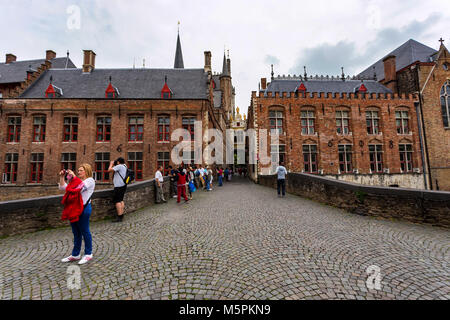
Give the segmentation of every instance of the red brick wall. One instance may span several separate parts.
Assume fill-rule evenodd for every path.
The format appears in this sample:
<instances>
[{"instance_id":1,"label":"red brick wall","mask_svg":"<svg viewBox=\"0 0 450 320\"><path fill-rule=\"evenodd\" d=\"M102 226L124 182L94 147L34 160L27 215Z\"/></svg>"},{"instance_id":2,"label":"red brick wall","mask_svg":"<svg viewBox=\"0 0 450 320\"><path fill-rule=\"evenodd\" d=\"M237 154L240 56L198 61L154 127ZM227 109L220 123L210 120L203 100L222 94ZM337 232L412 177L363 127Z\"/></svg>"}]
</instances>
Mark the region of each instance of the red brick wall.
<instances>
[{"instance_id":1,"label":"red brick wall","mask_svg":"<svg viewBox=\"0 0 450 320\"><path fill-rule=\"evenodd\" d=\"M441 110L440 97L440 91L445 82L450 79L450 71L443 68L443 63L450 63L450 54L443 51L436 66L431 74L432 66L420 66L419 72L420 86L423 91L423 104L422 104L426 135L430 161L430 166L432 185L435 191L438 185L440 190L445 190L450 191L450 128L444 128ZM429 75L429 79L426 85L425 84Z\"/></svg>"},{"instance_id":2,"label":"red brick wall","mask_svg":"<svg viewBox=\"0 0 450 320\"><path fill-rule=\"evenodd\" d=\"M269 109L275 106L280 109L284 110L283 130L287 134L279 139L286 144L286 167L293 172L301 172L303 168L303 157L302 144L318 144L319 169L324 169L324 174L337 174L339 166L338 145L345 141L353 145L353 152L352 163L354 168L358 168L360 173L369 173L370 165L368 144L375 141L383 144L383 168L390 168L390 173L400 173L399 142L408 141L413 144L413 167L422 169L422 165L417 126L417 120L413 97L400 97L396 95L385 98L376 98L369 95L365 98L360 97L356 98L352 93L352 99L327 97L318 97L318 93L313 93L313 97L295 97L293 93L288 98L286 93L265 97L253 93L252 105L249 109L249 122L255 121L253 126L250 122L249 126L270 131L269 122ZM315 120L317 136L301 136L300 111L304 108L311 108L315 110ZM382 135L368 135L366 127L366 118L365 111L371 107L378 108L381 119L381 127ZM350 112L350 130L353 135L338 135L336 131L335 111L339 108L347 108ZM398 107L409 111L410 127L411 134L403 135L396 134L395 112ZM327 146L331 142L333 146ZM292 149L290 144L292 138ZM258 165L260 171L262 166ZM393 148L390 147L392 141Z\"/></svg>"},{"instance_id":3,"label":"red brick wall","mask_svg":"<svg viewBox=\"0 0 450 320\"><path fill-rule=\"evenodd\" d=\"M0 174L4 172L5 153L19 153L18 178L17 185L26 185L30 178L30 153L44 152L44 171L43 184L56 184L58 173L61 167L60 159L61 153L70 152L77 153L77 166L83 163L94 165L95 152L109 152L111 161L122 155L127 160L127 152L143 152L143 180L153 178L156 170L158 152L170 152L178 142L162 143L157 143L157 120L159 114L170 114L170 132L182 126L182 115L196 115L197 120L207 119L207 100L185 100L181 101L173 100L168 101L160 100L155 101L145 100L124 101L92 100L49 100L45 99L27 100L7 99L3 103L3 112L0 118ZM144 135L143 142L128 142L128 115L144 115ZM96 119L98 115L112 115L111 142L102 143L96 142ZM78 142L63 142L63 119L65 115L78 115L79 126ZM13 114L22 116L21 138L19 143L7 143L7 122L8 116ZM42 143L32 143L32 128L33 116L38 114L46 115L46 140ZM121 145L121 152L116 150Z\"/></svg>"}]
</instances>

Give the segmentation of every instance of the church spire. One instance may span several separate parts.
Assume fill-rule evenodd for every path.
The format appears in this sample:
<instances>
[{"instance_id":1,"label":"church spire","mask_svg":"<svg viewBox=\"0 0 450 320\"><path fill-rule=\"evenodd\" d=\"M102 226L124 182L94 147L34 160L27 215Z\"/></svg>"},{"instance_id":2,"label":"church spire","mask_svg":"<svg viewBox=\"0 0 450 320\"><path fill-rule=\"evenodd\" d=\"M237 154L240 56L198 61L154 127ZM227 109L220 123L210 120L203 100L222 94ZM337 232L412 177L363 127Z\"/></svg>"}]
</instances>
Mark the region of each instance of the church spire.
<instances>
[{"instance_id":1,"label":"church spire","mask_svg":"<svg viewBox=\"0 0 450 320\"><path fill-rule=\"evenodd\" d=\"M177 42L175 60L174 64L174 68L177 68L184 69L184 65L182 53L180 38L179 33L179 28L178 31ZM180 23L181 22L178 22L178 27Z\"/></svg>"},{"instance_id":2,"label":"church spire","mask_svg":"<svg viewBox=\"0 0 450 320\"><path fill-rule=\"evenodd\" d=\"M222 74L222 76L228 76L230 75L228 71L228 66L226 56L224 51L223 65Z\"/></svg>"}]
</instances>

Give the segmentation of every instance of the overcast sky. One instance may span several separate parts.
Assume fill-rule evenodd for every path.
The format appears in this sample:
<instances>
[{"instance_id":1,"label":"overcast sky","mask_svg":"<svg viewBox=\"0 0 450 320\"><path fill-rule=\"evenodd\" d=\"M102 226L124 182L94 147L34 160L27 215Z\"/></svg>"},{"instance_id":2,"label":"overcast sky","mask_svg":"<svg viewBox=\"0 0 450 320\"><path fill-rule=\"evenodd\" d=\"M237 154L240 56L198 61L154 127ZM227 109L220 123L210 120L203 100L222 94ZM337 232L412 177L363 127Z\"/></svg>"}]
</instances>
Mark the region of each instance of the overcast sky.
<instances>
[{"instance_id":1,"label":"overcast sky","mask_svg":"<svg viewBox=\"0 0 450 320\"><path fill-rule=\"evenodd\" d=\"M437 49L439 45L438 38L443 37L448 47L450 43L450 0L349 0L345 1L301 0L256 1L232 0L223 1L113 0L57 0L0 0L0 27L2 31L0 46L0 61L4 61L5 53L14 53L19 60L36 59L45 56L45 50L50 49L56 51L58 56L65 56L67 49L78 68L82 66L82 49L92 49L97 53L96 68L131 68L135 58L137 67L142 67L143 59L147 68L173 68L178 22L181 21L180 32L185 68L202 68L204 64L203 52L208 50L212 52L213 71L221 71L224 48L230 50L233 83L236 88L236 104L245 112L250 102L251 90L256 91L261 77L270 78L270 64L274 64L275 74L303 74L303 65L307 66L308 74L339 75L343 65L346 74L352 75L360 72L371 64L411 38ZM80 13L79 25L77 19L77 7Z\"/></svg>"}]
</instances>

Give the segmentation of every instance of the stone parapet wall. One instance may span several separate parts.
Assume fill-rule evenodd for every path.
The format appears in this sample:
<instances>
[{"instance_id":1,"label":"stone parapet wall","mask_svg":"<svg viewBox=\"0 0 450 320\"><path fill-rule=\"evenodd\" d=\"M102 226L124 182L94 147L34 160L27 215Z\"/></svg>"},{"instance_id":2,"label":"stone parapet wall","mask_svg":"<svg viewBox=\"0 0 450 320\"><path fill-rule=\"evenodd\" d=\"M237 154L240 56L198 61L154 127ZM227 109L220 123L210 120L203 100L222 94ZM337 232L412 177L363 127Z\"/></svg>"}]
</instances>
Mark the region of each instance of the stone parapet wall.
<instances>
[{"instance_id":1,"label":"stone parapet wall","mask_svg":"<svg viewBox=\"0 0 450 320\"><path fill-rule=\"evenodd\" d=\"M380 217L388 219L393 218L407 221L415 223L423 223L441 227L450 228L450 192L431 191L397 188L391 188L371 186L365 186L307 174L297 173L289 173L287 180L287 192L330 205L341 208L353 213L368 216ZM257 177L260 185L276 188L277 180L276 175L265 176L261 175Z\"/></svg>"},{"instance_id":2,"label":"stone parapet wall","mask_svg":"<svg viewBox=\"0 0 450 320\"><path fill-rule=\"evenodd\" d=\"M13 235L42 230L49 228L64 226L69 225L69 221L62 221L61 218L63 207L61 203L63 195L59 195L28 199L0 202L0 237ZM127 212L131 212L155 204L155 179L146 181L133 183L129 185L124 199ZM116 211L112 201L113 189L96 190L92 197L92 205L93 209L91 217L91 221L98 221L115 215ZM169 178L165 176L163 188L166 199L169 199L170 185Z\"/></svg>"},{"instance_id":3,"label":"stone parapet wall","mask_svg":"<svg viewBox=\"0 0 450 320\"><path fill-rule=\"evenodd\" d=\"M26 199L49 196L54 195L59 195L63 192L59 190L57 183L49 185L41 185L31 184L23 186L19 185L7 184L0 185L0 201L8 201ZM102 184L96 183L96 190L101 190L108 189L112 188L112 184Z\"/></svg>"},{"instance_id":4,"label":"stone parapet wall","mask_svg":"<svg viewBox=\"0 0 450 320\"><path fill-rule=\"evenodd\" d=\"M347 182L356 183L369 186L380 186L385 187L396 186L401 188L420 189L425 189L424 179L424 175L420 173L403 173L401 174L349 174L327 175L323 176L325 177Z\"/></svg>"}]
</instances>

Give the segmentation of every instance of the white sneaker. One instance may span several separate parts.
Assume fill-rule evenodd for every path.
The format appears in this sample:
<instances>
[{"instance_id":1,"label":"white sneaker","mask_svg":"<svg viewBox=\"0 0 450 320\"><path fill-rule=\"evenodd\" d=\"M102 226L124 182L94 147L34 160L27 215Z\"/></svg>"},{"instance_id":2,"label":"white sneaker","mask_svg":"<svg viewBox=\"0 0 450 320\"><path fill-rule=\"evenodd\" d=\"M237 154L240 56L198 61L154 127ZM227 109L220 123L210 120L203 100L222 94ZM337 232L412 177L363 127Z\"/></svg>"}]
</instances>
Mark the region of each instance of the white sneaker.
<instances>
[{"instance_id":1,"label":"white sneaker","mask_svg":"<svg viewBox=\"0 0 450 320\"><path fill-rule=\"evenodd\" d=\"M91 255L84 255L80 262L78 264L82 265L83 264L88 263L86 262L90 261L93 257L92 253Z\"/></svg>"},{"instance_id":2,"label":"white sneaker","mask_svg":"<svg viewBox=\"0 0 450 320\"><path fill-rule=\"evenodd\" d=\"M80 260L80 255L76 256L75 257L71 255L72 256L66 257L68 258L64 258L60 261L64 263L76 261Z\"/></svg>"}]
</instances>

